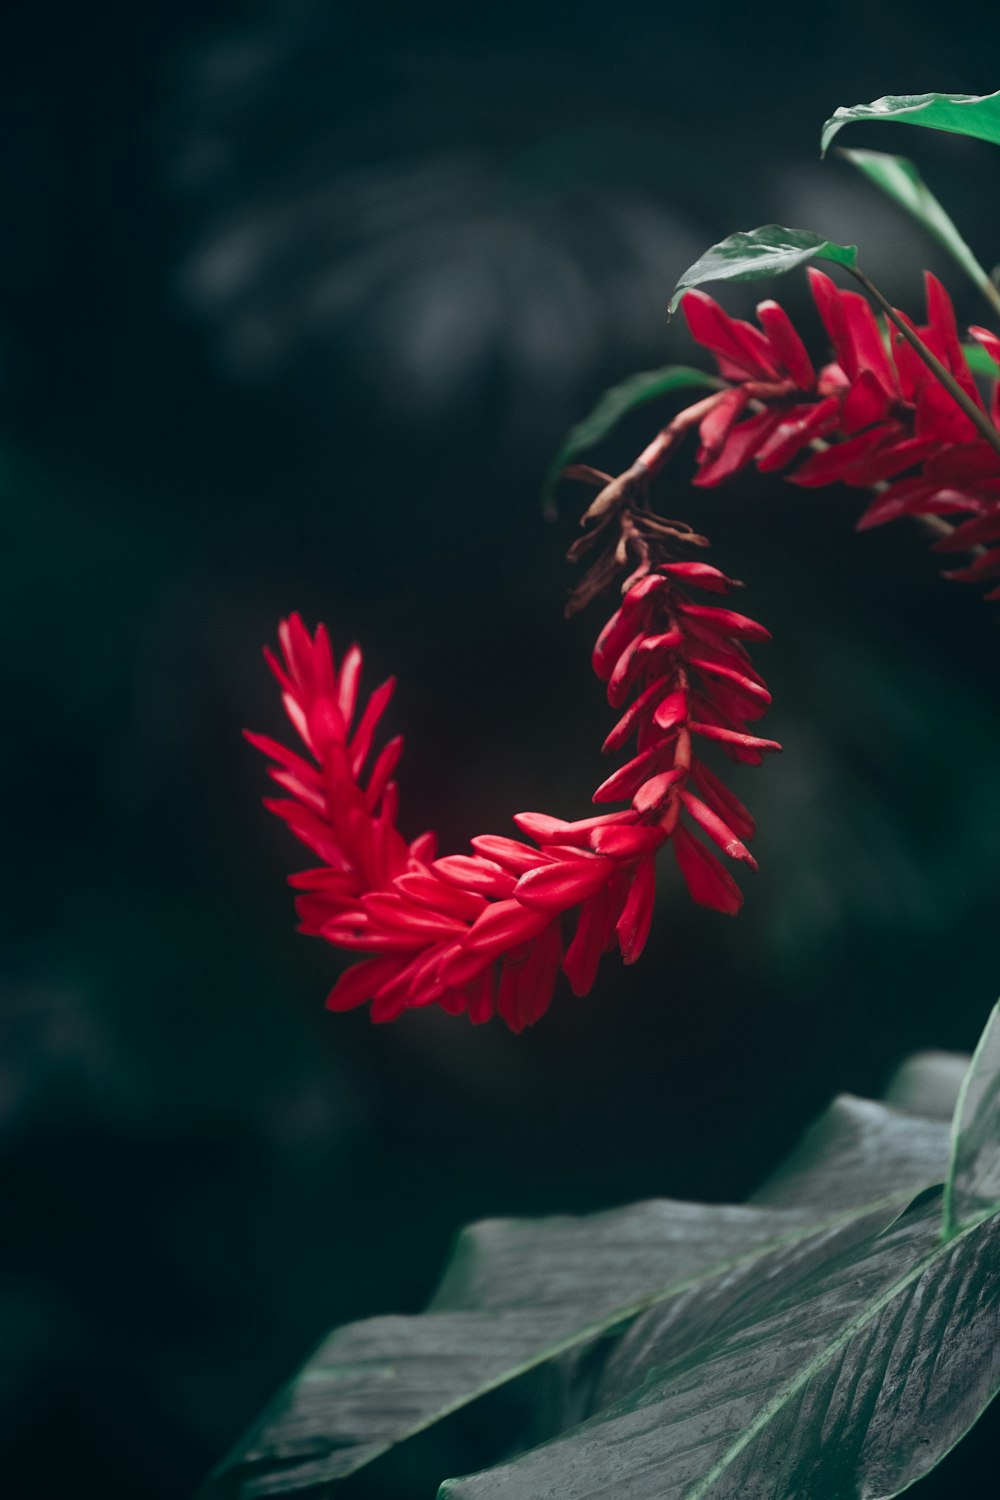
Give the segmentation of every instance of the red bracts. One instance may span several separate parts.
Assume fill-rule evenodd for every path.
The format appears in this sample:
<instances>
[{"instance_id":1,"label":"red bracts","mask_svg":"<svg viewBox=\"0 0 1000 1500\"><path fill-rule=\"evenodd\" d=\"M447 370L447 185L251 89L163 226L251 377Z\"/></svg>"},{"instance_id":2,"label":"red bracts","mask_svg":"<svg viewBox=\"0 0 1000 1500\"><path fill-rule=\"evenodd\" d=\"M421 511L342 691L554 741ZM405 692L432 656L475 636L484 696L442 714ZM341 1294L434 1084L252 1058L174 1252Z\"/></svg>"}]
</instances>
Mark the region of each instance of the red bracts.
<instances>
[{"instance_id":1,"label":"red bracts","mask_svg":"<svg viewBox=\"0 0 1000 1500\"><path fill-rule=\"evenodd\" d=\"M291 877L301 929L363 958L345 971L327 999L334 1010L370 1003L373 1020L391 1020L407 1008L434 1004L479 1024L498 1012L515 1032L539 1018L551 1003L560 970L577 996L591 990L602 954L617 946L627 964L638 960L649 932L654 900L656 852L672 841L682 876L695 900L730 914L739 909L742 893L700 834L726 856L756 867L746 845L754 830L749 813L701 760L702 747L714 743L734 760L755 763L778 745L747 730L771 701L744 642L768 637L763 628L740 613L691 600L689 589L726 594L733 582L703 562L674 562L640 568L627 582L621 605L600 634L593 664L621 718L604 745L611 752L634 740L634 754L593 794L595 803L627 802L629 806L570 823L540 812L519 814L514 821L531 843L495 836L476 837L471 855L437 858L433 834L407 842L397 829L398 789L392 777L403 743L394 738L375 755L373 737L393 691L391 680L360 701L361 652L352 646L337 669L323 625L312 636L296 614L280 626L281 659L266 653L302 749L297 753L262 735L246 736L273 761L268 773L287 796L265 801L321 862Z\"/></svg>"},{"instance_id":2,"label":"red bracts","mask_svg":"<svg viewBox=\"0 0 1000 1500\"><path fill-rule=\"evenodd\" d=\"M712 298L693 289L681 303L693 337L712 352L729 387L716 397L700 402L697 486L717 485L752 462L763 472L787 471L792 482L808 488L841 482L877 492L857 525L864 530L904 515L946 518L956 526L944 530L934 550L951 554L976 549L976 556L946 577L976 581L1000 578L1000 457L902 336L893 328L884 336L865 297L840 288L815 267L808 272L813 296L832 346L833 360L816 372L785 312L771 300L757 307L760 328L729 316ZM987 410L965 359L948 293L932 275L926 274L927 323L916 332L983 412ZM971 332L997 365L1000 377L1000 338L984 328L971 328ZM1000 427L1000 378L993 382L988 415ZM684 427L682 412L667 431Z\"/></svg>"}]
</instances>

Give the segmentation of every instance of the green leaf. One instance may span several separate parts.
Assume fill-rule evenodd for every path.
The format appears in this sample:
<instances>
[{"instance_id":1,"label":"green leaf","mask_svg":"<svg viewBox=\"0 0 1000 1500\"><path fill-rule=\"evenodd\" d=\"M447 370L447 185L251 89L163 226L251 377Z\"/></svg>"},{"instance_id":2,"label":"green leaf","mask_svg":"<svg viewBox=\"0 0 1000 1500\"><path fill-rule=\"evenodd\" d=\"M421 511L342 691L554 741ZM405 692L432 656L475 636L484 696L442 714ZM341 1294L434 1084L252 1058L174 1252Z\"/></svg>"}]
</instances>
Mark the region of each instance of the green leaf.
<instances>
[{"instance_id":1,"label":"green leaf","mask_svg":"<svg viewBox=\"0 0 1000 1500\"><path fill-rule=\"evenodd\" d=\"M1000 370L995 362L979 342L971 341L962 344L963 352L967 363L971 371L975 374L994 379L1000 378Z\"/></svg>"},{"instance_id":2,"label":"green leaf","mask_svg":"<svg viewBox=\"0 0 1000 1500\"><path fill-rule=\"evenodd\" d=\"M995 1217L962 1231L946 1245L940 1238L940 1192L923 1194L889 1229L875 1215L780 1249L637 1320L613 1349L591 1395L592 1418L511 1463L442 1486L439 1500L615 1500L626 1492L634 1500L744 1500L750 1496L791 1496L811 1500L834 1496L895 1496L929 1471L966 1431L1000 1388L1000 1373L995 1356L1000 1304L1000 1221Z\"/></svg>"},{"instance_id":3,"label":"green leaf","mask_svg":"<svg viewBox=\"0 0 1000 1500\"><path fill-rule=\"evenodd\" d=\"M857 265L857 248L831 242L812 232L770 224L751 231L736 233L712 247L684 273L674 288L669 311L674 313L685 290L713 281L744 281L761 279L784 273L812 260L824 259L852 268Z\"/></svg>"},{"instance_id":4,"label":"green leaf","mask_svg":"<svg viewBox=\"0 0 1000 1500\"><path fill-rule=\"evenodd\" d=\"M962 1084L955 1110L952 1155L945 1187L943 1223L943 1235L947 1239L992 1211L1000 1199L1000 1149L998 1143L1000 1112L1000 1008L999 1004L993 1011L979 1042Z\"/></svg>"},{"instance_id":5,"label":"green leaf","mask_svg":"<svg viewBox=\"0 0 1000 1500\"><path fill-rule=\"evenodd\" d=\"M833 139L844 125L856 121L893 121L903 124L917 125L972 137L1000 144L1000 91L982 96L931 93L919 95L886 96L871 103L849 107L839 107L824 125L821 138L821 151L824 155Z\"/></svg>"},{"instance_id":6,"label":"green leaf","mask_svg":"<svg viewBox=\"0 0 1000 1500\"><path fill-rule=\"evenodd\" d=\"M253 1500L262 1496L293 1493L348 1476L397 1444L533 1367L583 1345L686 1289L729 1273L744 1260L814 1232L818 1223L841 1223L852 1214L717 1206L655 1201L588 1217L484 1222L463 1231L442 1283L425 1315L378 1317L340 1328L327 1339L210 1480L205 1492ZM887 1224L905 1203L908 1195L897 1193L876 1211Z\"/></svg>"},{"instance_id":7,"label":"green leaf","mask_svg":"<svg viewBox=\"0 0 1000 1500\"><path fill-rule=\"evenodd\" d=\"M748 1474L780 1475L781 1492L805 1496L838 1493L892 1494L930 1467L976 1418L1000 1378L992 1369L1000 1300L1000 1233L988 1199L998 1187L1000 1028L995 1016L960 1093L952 1154L953 1237L942 1238L939 1188L949 1158L943 1095L955 1077L937 1058L912 1064L907 1089L911 1109L929 1095L932 1117L842 1097L752 1205L738 1208L654 1201L584 1218L486 1222L463 1232L442 1283L425 1315L368 1319L332 1333L209 1482L205 1493L246 1499L308 1490L344 1477L471 1401L545 1363L563 1374L569 1406L551 1441L503 1468L445 1486L444 1496L555 1497L633 1495L748 1495Z\"/></svg>"},{"instance_id":8,"label":"green leaf","mask_svg":"<svg viewBox=\"0 0 1000 1500\"><path fill-rule=\"evenodd\" d=\"M953 257L995 309L1000 308L1000 294L947 213L927 187L914 164L905 157L867 150L851 150L840 148L839 153L917 220Z\"/></svg>"},{"instance_id":9,"label":"green leaf","mask_svg":"<svg viewBox=\"0 0 1000 1500\"><path fill-rule=\"evenodd\" d=\"M543 500L547 502L563 470L584 451L606 437L625 414L637 406L679 390L689 388L719 389L724 384L718 378L693 367L670 365L656 370L637 373L604 392L588 416L570 430L549 468L543 490Z\"/></svg>"}]
</instances>

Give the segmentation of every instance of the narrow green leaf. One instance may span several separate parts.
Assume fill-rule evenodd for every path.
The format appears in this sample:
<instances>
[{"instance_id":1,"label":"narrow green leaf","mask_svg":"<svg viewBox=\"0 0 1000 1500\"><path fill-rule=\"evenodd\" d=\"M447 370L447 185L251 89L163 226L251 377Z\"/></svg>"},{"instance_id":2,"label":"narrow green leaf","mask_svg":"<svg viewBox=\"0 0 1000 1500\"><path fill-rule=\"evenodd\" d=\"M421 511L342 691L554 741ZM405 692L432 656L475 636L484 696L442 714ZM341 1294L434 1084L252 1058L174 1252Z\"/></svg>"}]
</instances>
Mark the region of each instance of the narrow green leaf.
<instances>
[{"instance_id":1,"label":"narrow green leaf","mask_svg":"<svg viewBox=\"0 0 1000 1500\"><path fill-rule=\"evenodd\" d=\"M824 155L835 136L844 125L857 121L893 121L904 124L917 125L972 137L1000 144L1000 91L982 96L931 93L919 95L886 96L871 103L848 107L839 107L824 125L821 138L821 151Z\"/></svg>"},{"instance_id":2,"label":"narrow green leaf","mask_svg":"<svg viewBox=\"0 0 1000 1500\"><path fill-rule=\"evenodd\" d=\"M1000 1207L1000 1007L999 1003L994 1009L978 1044L960 1090L954 1113L952 1155L945 1186L943 1222L943 1233L946 1240Z\"/></svg>"},{"instance_id":3,"label":"narrow green leaf","mask_svg":"<svg viewBox=\"0 0 1000 1500\"><path fill-rule=\"evenodd\" d=\"M605 438L627 412L640 405L679 390L689 388L720 389L723 383L716 377L696 368L677 365L669 365L656 370L634 374L603 393L589 415L571 429L549 467L543 490L543 501L548 502L563 470L584 451Z\"/></svg>"},{"instance_id":4,"label":"narrow green leaf","mask_svg":"<svg viewBox=\"0 0 1000 1500\"><path fill-rule=\"evenodd\" d=\"M674 288L669 311L674 313L685 290L713 281L744 281L762 279L782 274L815 259L829 260L851 268L857 265L857 247L835 244L812 232L770 224L751 231L736 233L712 247L684 273Z\"/></svg>"},{"instance_id":5,"label":"narrow green leaf","mask_svg":"<svg viewBox=\"0 0 1000 1500\"><path fill-rule=\"evenodd\" d=\"M964 356L971 371L975 374L994 379L1000 378L1000 370L995 362L980 343L973 341L962 344Z\"/></svg>"},{"instance_id":6,"label":"narrow green leaf","mask_svg":"<svg viewBox=\"0 0 1000 1500\"><path fill-rule=\"evenodd\" d=\"M995 309L1000 308L1000 294L947 213L927 187L914 164L905 157L867 150L851 150L840 148L838 152L892 199L914 217L953 257Z\"/></svg>"},{"instance_id":7,"label":"narrow green leaf","mask_svg":"<svg viewBox=\"0 0 1000 1500\"><path fill-rule=\"evenodd\" d=\"M589 1349L587 1381L572 1395L563 1424L593 1410L592 1420L490 1476L445 1487L454 1500L477 1494L566 1498L617 1494L624 1473L635 1496L669 1496L683 1479L684 1494L746 1495L746 1465L778 1451L796 1479L819 1471L835 1485L845 1463L843 1493L855 1493L857 1474L901 1470L903 1447L928 1468L974 1419L993 1387L984 1371L1000 1322L990 1275L1000 1277L996 1223L987 1242L982 1205L991 1190L1000 1144L988 1126L1000 1045L987 1039L977 1053L958 1107L953 1195L962 1222L947 1244L940 1233L940 1181L946 1165L947 1133L943 1120L843 1097L751 1206L737 1208L655 1201L584 1218L485 1222L464 1232L436 1296L421 1316L374 1318L334 1331L207 1484L204 1494L246 1500L313 1489L348 1476L395 1445L533 1368L560 1360L572 1380L576 1356ZM896 1441L882 1406L899 1383L898 1361L934 1371L927 1443ZM871 1401L835 1404L867 1375L859 1372L872 1351L877 1378ZM830 1410L832 1425L798 1420L803 1401ZM945 1388L961 1347L962 1373L953 1401ZM976 1290L951 1311L957 1284ZM706 1440L693 1446L684 1436L693 1424ZM602 1378L599 1353L613 1350ZM751 1436L733 1445L734 1430Z\"/></svg>"},{"instance_id":8,"label":"narrow green leaf","mask_svg":"<svg viewBox=\"0 0 1000 1500\"><path fill-rule=\"evenodd\" d=\"M1000 1220L981 1222L944 1244L939 1235L940 1192L925 1194L886 1231L878 1219L865 1219L774 1252L707 1288L693 1291L636 1321L614 1348L591 1398L594 1417L509 1464L441 1487L442 1500L617 1500L625 1486L633 1500L742 1500L751 1495L786 1495L815 1500L837 1495L896 1496L929 1471L970 1427L1000 1387L995 1351L1000 1322Z\"/></svg>"}]
</instances>

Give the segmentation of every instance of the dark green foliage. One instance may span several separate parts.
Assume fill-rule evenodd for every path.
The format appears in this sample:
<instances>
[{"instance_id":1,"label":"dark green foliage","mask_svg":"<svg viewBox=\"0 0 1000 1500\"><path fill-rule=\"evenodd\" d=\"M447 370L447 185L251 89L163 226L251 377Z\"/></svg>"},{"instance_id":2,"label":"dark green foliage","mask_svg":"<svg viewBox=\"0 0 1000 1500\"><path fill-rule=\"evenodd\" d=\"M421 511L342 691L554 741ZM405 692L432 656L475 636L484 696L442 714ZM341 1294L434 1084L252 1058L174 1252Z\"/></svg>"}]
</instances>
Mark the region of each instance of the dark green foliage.
<instances>
[{"instance_id":1,"label":"dark green foliage","mask_svg":"<svg viewBox=\"0 0 1000 1500\"><path fill-rule=\"evenodd\" d=\"M750 231L735 233L710 248L678 279L670 303L671 312L675 311L685 291L703 284L720 281L747 281L767 278L787 272L814 260L827 260L852 268L857 264L857 247L839 245L812 232L775 225L766 225Z\"/></svg>"},{"instance_id":2,"label":"dark green foliage","mask_svg":"<svg viewBox=\"0 0 1000 1500\"><path fill-rule=\"evenodd\" d=\"M561 1500L621 1494L649 1496L897 1495L947 1453L997 1392L994 1350L1000 1329L1000 1022L995 1011L961 1085L950 1132L944 1119L958 1080L954 1061L933 1055L911 1061L889 1085L894 1106L842 1096L747 1208L653 1202L579 1219L489 1221L464 1231L437 1295L423 1316L370 1319L335 1332L222 1468L207 1492L247 1497L295 1493L347 1475L464 1404L546 1363L561 1373L562 1399L547 1412L548 1439L507 1465L443 1485L442 1500L482 1496Z\"/></svg>"},{"instance_id":3,"label":"dark green foliage","mask_svg":"<svg viewBox=\"0 0 1000 1500\"><path fill-rule=\"evenodd\" d=\"M984 96L932 93L917 95L886 96L869 104L838 108L822 129L821 150L825 153L833 139L843 126L852 122L892 121L897 123L915 125L968 136L1000 144L1000 91Z\"/></svg>"}]
</instances>

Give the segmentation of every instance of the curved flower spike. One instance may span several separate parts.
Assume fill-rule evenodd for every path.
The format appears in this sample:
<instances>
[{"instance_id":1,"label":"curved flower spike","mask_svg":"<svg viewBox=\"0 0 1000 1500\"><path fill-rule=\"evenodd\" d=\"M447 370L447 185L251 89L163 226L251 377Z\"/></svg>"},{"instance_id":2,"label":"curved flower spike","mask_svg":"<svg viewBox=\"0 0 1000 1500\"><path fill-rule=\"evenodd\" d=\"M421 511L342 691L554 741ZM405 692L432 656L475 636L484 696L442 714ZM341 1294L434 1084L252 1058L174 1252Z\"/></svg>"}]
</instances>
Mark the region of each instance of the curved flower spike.
<instances>
[{"instance_id":1,"label":"curved flower spike","mask_svg":"<svg viewBox=\"0 0 1000 1500\"><path fill-rule=\"evenodd\" d=\"M472 839L474 854L436 858L432 834L407 842L397 829L398 789L392 778L403 744L393 738L372 758L375 733L391 697L392 680L361 698L362 652L352 646L337 669L324 626L311 635L295 613L279 626L280 657L266 651L301 752L259 734L246 737L272 761L269 774L288 796L264 802L322 862L291 877L301 929L362 958L341 975L326 1002L335 1011L370 1003L372 1020L391 1020L407 1009L436 1004L479 1025L497 1012L515 1032L537 1020L551 1004L560 969L578 997L590 992L602 955L617 945L626 964L637 961L648 937L654 905L656 851L673 838L683 879L695 901L733 914L743 900L737 886L693 831L699 828L727 856L756 867L745 845L754 830L748 813L694 752L695 740L718 741L734 759L756 761L776 744L745 732L769 699L742 642L767 638L767 631L742 614L690 600L690 587L721 595L736 585L721 572L703 563L667 561L655 567L647 560L628 580L621 606L601 633L593 662L614 707L632 702L604 745L616 751L634 736L638 752L595 791L595 802L630 799L630 807L571 822L540 813L518 813L514 822L535 845L489 834ZM575 930L567 945L565 929L575 917Z\"/></svg>"}]
</instances>

